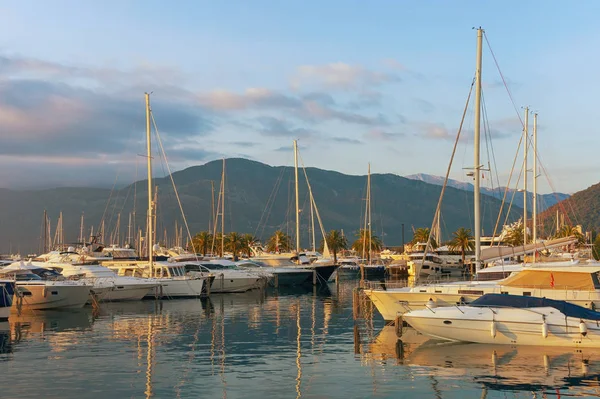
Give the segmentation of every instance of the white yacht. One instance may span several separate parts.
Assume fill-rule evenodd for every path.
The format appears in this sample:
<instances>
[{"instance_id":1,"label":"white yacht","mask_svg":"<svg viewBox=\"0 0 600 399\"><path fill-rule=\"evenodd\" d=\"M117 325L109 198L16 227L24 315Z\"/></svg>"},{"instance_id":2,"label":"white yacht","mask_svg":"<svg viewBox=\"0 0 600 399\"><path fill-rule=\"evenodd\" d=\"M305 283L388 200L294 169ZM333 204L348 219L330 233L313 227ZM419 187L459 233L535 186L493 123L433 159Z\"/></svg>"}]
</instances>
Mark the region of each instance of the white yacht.
<instances>
[{"instance_id":1,"label":"white yacht","mask_svg":"<svg viewBox=\"0 0 600 399\"><path fill-rule=\"evenodd\" d=\"M589 309L566 302L534 297L502 294L487 294L468 305L433 308L412 311L404 315L403 319L419 332L436 338L454 341L493 344L596 348L600 348L600 313Z\"/></svg>"},{"instance_id":2,"label":"white yacht","mask_svg":"<svg viewBox=\"0 0 600 399\"><path fill-rule=\"evenodd\" d=\"M150 278L159 285L156 291L152 290L145 296L150 297L171 298L192 297L202 297L207 296L210 292L210 285L214 279L214 275L207 273L197 273L193 276L187 275L185 265L173 262L155 261L152 265L147 261L107 261L102 264L114 271L120 276L124 276L144 278Z\"/></svg>"},{"instance_id":3,"label":"white yacht","mask_svg":"<svg viewBox=\"0 0 600 399\"><path fill-rule=\"evenodd\" d=\"M600 282L597 277L600 272L600 265L587 265L581 266L574 260L572 266L540 265L521 267L521 271L514 270L511 275L504 280L468 281L450 282L437 284L419 285L413 287L365 289L365 293L373 302L386 321L394 320L397 316L416 309L422 309L426 307L451 306L470 303L484 294L495 293L503 293L515 295L535 296L571 302L586 307L595 308L600 306Z\"/></svg>"},{"instance_id":4,"label":"white yacht","mask_svg":"<svg viewBox=\"0 0 600 399\"><path fill-rule=\"evenodd\" d=\"M267 279L268 283L273 286L298 286L312 281L313 277L313 271L309 269L295 267L270 267L259 261L244 259L236 262L236 265L241 268L257 274Z\"/></svg>"},{"instance_id":5,"label":"white yacht","mask_svg":"<svg viewBox=\"0 0 600 399\"><path fill-rule=\"evenodd\" d=\"M185 261L176 263L184 266L187 273L191 275L195 275L199 272L206 274L214 274L215 278L211 286L211 293L229 293L242 292L263 287L266 285L266 279L258 274L238 269L235 263L224 259L216 259L205 261Z\"/></svg>"},{"instance_id":6,"label":"white yacht","mask_svg":"<svg viewBox=\"0 0 600 399\"><path fill-rule=\"evenodd\" d=\"M84 264L70 263L66 261L62 262L54 258L45 263L39 262L32 262L34 265L50 269L55 270L64 276L70 278L78 278L93 285L92 290L98 301L118 301L139 300L148 295L154 294L159 285L158 281L151 279L126 276L119 276L112 270L104 266L97 264Z\"/></svg>"},{"instance_id":7,"label":"white yacht","mask_svg":"<svg viewBox=\"0 0 600 399\"><path fill-rule=\"evenodd\" d=\"M6 278L14 278L16 281L16 305L12 309L23 310L35 310L65 308L81 308L86 304L93 286L83 281L76 281L66 280L57 272L22 262L16 262L0 270L0 275Z\"/></svg>"}]
</instances>

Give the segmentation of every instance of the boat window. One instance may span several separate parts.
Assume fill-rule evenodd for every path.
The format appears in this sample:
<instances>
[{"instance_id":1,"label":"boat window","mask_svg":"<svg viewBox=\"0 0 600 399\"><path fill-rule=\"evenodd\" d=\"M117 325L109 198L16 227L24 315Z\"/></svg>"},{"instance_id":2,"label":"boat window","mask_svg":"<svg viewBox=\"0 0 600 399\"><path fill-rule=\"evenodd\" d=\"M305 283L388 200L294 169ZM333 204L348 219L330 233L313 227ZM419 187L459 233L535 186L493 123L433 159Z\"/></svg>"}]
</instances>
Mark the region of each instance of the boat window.
<instances>
[{"instance_id":1,"label":"boat window","mask_svg":"<svg viewBox=\"0 0 600 399\"><path fill-rule=\"evenodd\" d=\"M448 325L453 323L451 322L453 321L448 320L444 320L443 323Z\"/></svg>"},{"instance_id":2,"label":"boat window","mask_svg":"<svg viewBox=\"0 0 600 399\"><path fill-rule=\"evenodd\" d=\"M51 294L54 295L58 295L58 291L51 291Z\"/></svg>"},{"instance_id":3,"label":"boat window","mask_svg":"<svg viewBox=\"0 0 600 399\"><path fill-rule=\"evenodd\" d=\"M430 269L430 266L428 265L422 265L422 269Z\"/></svg>"},{"instance_id":4,"label":"boat window","mask_svg":"<svg viewBox=\"0 0 600 399\"><path fill-rule=\"evenodd\" d=\"M523 296L531 296L531 292L523 292Z\"/></svg>"},{"instance_id":5,"label":"boat window","mask_svg":"<svg viewBox=\"0 0 600 399\"><path fill-rule=\"evenodd\" d=\"M484 291L478 290L458 290L459 295L460 294L475 295L483 295L484 293Z\"/></svg>"},{"instance_id":6,"label":"boat window","mask_svg":"<svg viewBox=\"0 0 600 399\"><path fill-rule=\"evenodd\" d=\"M22 291L21 294L23 296L32 296L32 293L28 291Z\"/></svg>"},{"instance_id":7,"label":"boat window","mask_svg":"<svg viewBox=\"0 0 600 399\"><path fill-rule=\"evenodd\" d=\"M594 273L590 276L592 276L592 279L594 286L595 289L600 289L600 282L599 275L600 273Z\"/></svg>"},{"instance_id":8,"label":"boat window","mask_svg":"<svg viewBox=\"0 0 600 399\"><path fill-rule=\"evenodd\" d=\"M17 282L18 281L26 281L39 280L43 280L38 275L31 273L24 273L20 274L16 274L15 278Z\"/></svg>"}]
</instances>

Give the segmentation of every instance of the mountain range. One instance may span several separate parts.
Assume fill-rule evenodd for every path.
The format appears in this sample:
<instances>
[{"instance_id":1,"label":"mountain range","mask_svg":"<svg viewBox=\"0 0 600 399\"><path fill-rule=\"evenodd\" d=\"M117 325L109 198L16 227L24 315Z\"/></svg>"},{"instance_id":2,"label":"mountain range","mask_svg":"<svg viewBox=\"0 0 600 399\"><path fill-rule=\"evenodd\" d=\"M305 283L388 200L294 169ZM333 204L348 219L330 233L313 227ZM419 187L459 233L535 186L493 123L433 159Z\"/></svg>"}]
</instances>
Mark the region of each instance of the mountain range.
<instances>
[{"instance_id":1,"label":"mountain range","mask_svg":"<svg viewBox=\"0 0 600 399\"><path fill-rule=\"evenodd\" d=\"M85 231L88 236L93 225L96 232L104 219L105 237L116 235L118 215L121 215L118 235L121 243L127 239L129 212L135 212L131 230L145 229L147 198L147 181L139 181L120 189L88 188L61 188L38 190L0 190L0 251L39 252L42 230L43 211L47 211L54 232L59 212L63 211L63 225L66 241L75 242L79 234L80 218L84 214ZM277 228L294 235L294 200L293 167L272 166L244 159L226 159L225 230L253 234L265 241ZM372 227L376 235L382 237L386 246L401 245L405 241L412 239L412 228L430 227L441 189L438 185L390 174L372 174ZM325 230L342 229L351 243L364 220L366 176L355 176L314 168L305 168ZM222 170L222 161L213 161L200 166L191 167L172 174L191 234L208 229L212 211L211 180L215 187L217 203ZM441 231L446 239L458 228L472 226L473 197L467 191L449 187L446 192L442 207ZM155 179L158 194L157 209L157 238L162 241L165 233L172 239L176 220L182 226L182 216L169 176ZM303 247L309 247L309 206L306 181L300 171L301 237ZM482 195L482 208L483 233L491 234L499 209L500 201L492 196ZM519 218L515 211L510 220ZM317 244L321 241L318 233Z\"/></svg>"},{"instance_id":2,"label":"mountain range","mask_svg":"<svg viewBox=\"0 0 600 399\"><path fill-rule=\"evenodd\" d=\"M538 194L538 203L539 211L542 212L548 208L570 197L569 194L561 193ZM423 173L404 176L408 179L422 181L431 184L443 186L445 178L444 177L425 174L421 174ZM490 188L482 186L481 193L502 200L506 189L505 187ZM467 191L474 191L473 184L452 179L448 179L448 186ZM509 189L507 195L507 199L511 199L514 193L514 198L513 205L522 209L523 207L523 197L520 191ZM533 193L528 191L528 204L532 204L533 198Z\"/></svg>"}]
</instances>

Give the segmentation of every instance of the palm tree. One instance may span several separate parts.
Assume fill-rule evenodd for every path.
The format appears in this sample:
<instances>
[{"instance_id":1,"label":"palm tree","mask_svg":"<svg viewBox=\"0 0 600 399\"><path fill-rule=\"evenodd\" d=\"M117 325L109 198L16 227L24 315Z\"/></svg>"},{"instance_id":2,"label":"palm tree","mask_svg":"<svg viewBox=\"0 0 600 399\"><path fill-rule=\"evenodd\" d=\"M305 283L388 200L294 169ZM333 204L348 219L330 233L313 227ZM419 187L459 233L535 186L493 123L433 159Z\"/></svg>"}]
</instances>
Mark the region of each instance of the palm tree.
<instances>
[{"instance_id":1,"label":"palm tree","mask_svg":"<svg viewBox=\"0 0 600 399\"><path fill-rule=\"evenodd\" d=\"M206 231L202 231L194 236L192 239L193 246L188 244L188 250L194 250L200 253L204 256L207 254L209 246L212 244L213 235Z\"/></svg>"},{"instance_id":2,"label":"palm tree","mask_svg":"<svg viewBox=\"0 0 600 399\"><path fill-rule=\"evenodd\" d=\"M475 247L472 234L470 229L466 229L462 227L453 233L453 238L448 244L450 249L454 251L460 251L461 253L462 264L465 265L465 255L467 251L474 251Z\"/></svg>"},{"instance_id":3,"label":"palm tree","mask_svg":"<svg viewBox=\"0 0 600 399\"><path fill-rule=\"evenodd\" d=\"M214 255L215 249L221 258L223 256L221 243L223 239L223 236L221 232L217 232L213 237L212 235L211 246L211 253L213 253Z\"/></svg>"},{"instance_id":4,"label":"palm tree","mask_svg":"<svg viewBox=\"0 0 600 399\"><path fill-rule=\"evenodd\" d=\"M253 256L252 255L252 252L251 247L257 243L258 241L256 237L253 235L248 233L242 235L243 244L242 245L241 252L245 254L249 257Z\"/></svg>"},{"instance_id":5,"label":"palm tree","mask_svg":"<svg viewBox=\"0 0 600 399\"><path fill-rule=\"evenodd\" d=\"M329 249L332 251L334 259L334 264L337 264L337 254L342 250L347 249L348 243L346 237L338 230L332 230L327 233L326 240ZM322 249L324 246L324 240L322 240L321 247Z\"/></svg>"},{"instance_id":6,"label":"palm tree","mask_svg":"<svg viewBox=\"0 0 600 399\"><path fill-rule=\"evenodd\" d=\"M289 235L278 229L270 238L267 243L267 250L271 252L283 252L291 250L291 239Z\"/></svg>"},{"instance_id":7,"label":"palm tree","mask_svg":"<svg viewBox=\"0 0 600 399\"><path fill-rule=\"evenodd\" d=\"M364 246L364 250L368 253L370 249L374 251L382 251L382 243L379 237L378 237L371 232L371 236L369 240L369 230L361 229L357 235L357 239L352 245L352 249L358 253L363 253L363 244Z\"/></svg>"},{"instance_id":8,"label":"palm tree","mask_svg":"<svg viewBox=\"0 0 600 399\"><path fill-rule=\"evenodd\" d=\"M238 260L238 253L242 248L244 243L242 235L241 235L236 232L231 232L225 236L225 245L226 249L232 253L234 262Z\"/></svg>"},{"instance_id":9,"label":"palm tree","mask_svg":"<svg viewBox=\"0 0 600 399\"><path fill-rule=\"evenodd\" d=\"M555 238L560 238L565 237L574 236L578 239L578 243L581 244L585 242L584 236L583 235L579 230L577 227L575 227L567 225L563 225L560 230L556 233Z\"/></svg>"},{"instance_id":10,"label":"palm tree","mask_svg":"<svg viewBox=\"0 0 600 399\"><path fill-rule=\"evenodd\" d=\"M523 224L524 223L520 222L512 227L507 228L506 236L504 240L508 245L513 246L520 246L524 244L524 237Z\"/></svg>"},{"instance_id":11,"label":"palm tree","mask_svg":"<svg viewBox=\"0 0 600 399\"><path fill-rule=\"evenodd\" d=\"M427 243L429 239L430 235L430 228L419 228L414 232L413 239L411 242L413 245L417 243ZM432 237L431 236L430 246L433 250L434 249L438 247L436 240Z\"/></svg>"}]
</instances>

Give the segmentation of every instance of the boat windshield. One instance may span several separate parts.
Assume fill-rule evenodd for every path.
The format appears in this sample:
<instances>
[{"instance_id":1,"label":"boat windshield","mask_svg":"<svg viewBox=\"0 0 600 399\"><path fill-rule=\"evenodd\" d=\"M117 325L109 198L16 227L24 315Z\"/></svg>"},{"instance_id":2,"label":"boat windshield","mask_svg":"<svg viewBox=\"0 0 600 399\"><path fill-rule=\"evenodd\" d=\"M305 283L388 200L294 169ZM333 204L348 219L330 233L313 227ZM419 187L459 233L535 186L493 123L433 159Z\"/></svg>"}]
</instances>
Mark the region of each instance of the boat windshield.
<instances>
[{"instance_id":1,"label":"boat windshield","mask_svg":"<svg viewBox=\"0 0 600 399\"><path fill-rule=\"evenodd\" d=\"M17 281L41 281L42 279L41 277L35 274L31 273L20 273L15 275L16 282Z\"/></svg>"},{"instance_id":2,"label":"boat windshield","mask_svg":"<svg viewBox=\"0 0 600 399\"><path fill-rule=\"evenodd\" d=\"M568 317L592 320L600 320L600 313L590 309L564 301L529 296L525 296L502 294L486 294L470 303L469 306L474 307L502 307L525 308L552 307L558 310Z\"/></svg>"}]
</instances>

